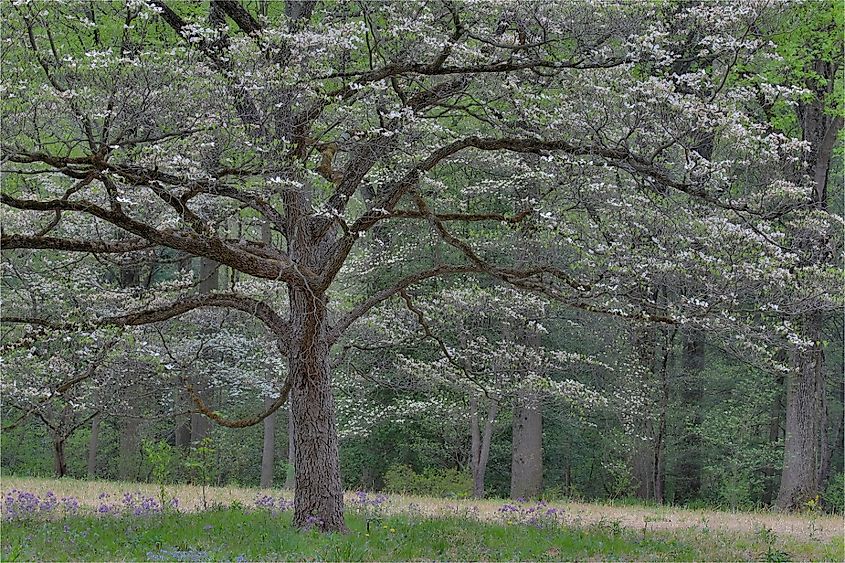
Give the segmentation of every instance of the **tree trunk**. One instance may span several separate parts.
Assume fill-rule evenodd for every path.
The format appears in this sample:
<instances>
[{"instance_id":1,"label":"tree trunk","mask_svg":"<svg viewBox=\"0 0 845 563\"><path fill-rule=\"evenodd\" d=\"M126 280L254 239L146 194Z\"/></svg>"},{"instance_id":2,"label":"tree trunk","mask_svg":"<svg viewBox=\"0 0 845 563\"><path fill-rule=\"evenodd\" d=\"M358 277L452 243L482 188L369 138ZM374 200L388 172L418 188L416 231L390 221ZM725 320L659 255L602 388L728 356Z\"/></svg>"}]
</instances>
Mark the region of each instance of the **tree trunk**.
<instances>
[{"instance_id":1,"label":"tree trunk","mask_svg":"<svg viewBox=\"0 0 845 563\"><path fill-rule=\"evenodd\" d=\"M479 456L481 448L481 434L479 424L478 399L473 395L470 400L470 432L471 436L470 457L470 467L473 479L473 496L476 498L481 498L483 494L483 481L479 487L478 473L479 469Z\"/></svg>"},{"instance_id":2,"label":"tree trunk","mask_svg":"<svg viewBox=\"0 0 845 563\"><path fill-rule=\"evenodd\" d=\"M471 433L472 437L470 461L473 480L473 498L483 498L486 467L488 462L494 424L498 411L498 401L491 398L482 435L479 425L478 406L478 399L473 397L470 404L471 412Z\"/></svg>"},{"instance_id":3,"label":"tree trunk","mask_svg":"<svg viewBox=\"0 0 845 563\"><path fill-rule=\"evenodd\" d=\"M263 420L263 446L261 462L261 470L260 485L263 489L272 487L274 471L275 451L275 420L276 414L275 412ZM273 399L268 399L265 399L265 408L268 408L273 403Z\"/></svg>"},{"instance_id":4,"label":"tree trunk","mask_svg":"<svg viewBox=\"0 0 845 563\"><path fill-rule=\"evenodd\" d=\"M191 416L177 416L175 422L175 445L182 450L186 450L190 446L191 436ZM175 403L177 411L181 411L188 410L192 404L181 389L177 389Z\"/></svg>"},{"instance_id":5,"label":"tree trunk","mask_svg":"<svg viewBox=\"0 0 845 563\"><path fill-rule=\"evenodd\" d=\"M91 429L91 433L88 446L87 465L87 475L89 479L94 479L96 476L96 464L98 445L98 440L100 417L99 415L92 418Z\"/></svg>"},{"instance_id":6,"label":"tree trunk","mask_svg":"<svg viewBox=\"0 0 845 563\"><path fill-rule=\"evenodd\" d=\"M292 287L290 291L291 341L289 364L293 381L291 396L294 431L295 501L294 525L298 527L316 527L323 531L345 531L343 508L343 490L340 473L334 399L332 394L326 316L327 312L325 295L315 293L306 288Z\"/></svg>"},{"instance_id":7,"label":"tree trunk","mask_svg":"<svg viewBox=\"0 0 845 563\"><path fill-rule=\"evenodd\" d=\"M275 464L275 448L276 414L275 412L263 420L263 443L261 463L261 470L260 485L263 489L272 487ZM272 234L269 222L264 222L261 227L261 235L262 241L266 244L272 244ZM266 409L273 403L273 399L267 398L264 403ZM266 15L266 3L262 1L261 5L262 15Z\"/></svg>"},{"instance_id":8,"label":"tree trunk","mask_svg":"<svg viewBox=\"0 0 845 563\"><path fill-rule=\"evenodd\" d=\"M132 481L136 480L138 476L140 441L139 429L140 424L138 418L128 418L123 420L121 426L119 442L119 461L118 476L120 480L127 481Z\"/></svg>"},{"instance_id":9,"label":"tree trunk","mask_svg":"<svg viewBox=\"0 0 845 563\"><path fill-rule=\"evenodd\" d=\"M781 376L776 378L777 391L772 401L769 422L766 437L768 444L775 444L780 438L782 425L784 398L784 390L786 378ZM764 469L764 488L762 498L763 505L771 506L776 496L778 485L778 468L774 462L768 464Z\"/></svg>"},{"instance_id":10,"label":"tree trunk","mask_svg":"<svg viewBox=\"0 0 845 563\"><path fill-rule=\"evenodd\" d=\"M635 436L631 459L631 472L634 480L635 492L637 498L644 500L654 500L654 484L653 480L654 470L654 451L653 438L645 439L641 439Z\"/></svg>"},{"instance_id":11,"label":"tree trunk","mask_svg":"<svg viewBox=\"0 0 845 563\"><path fill-rule=\"evenodd\" d=\"M287 415L288 444L287 463L289 468L294 465L295 439L294 426L293 420L292 407L289 407ZM288 469L286 473L284 488L293 490L295 487L295 471Z\"/></svg>"},{"instance_id":12,"label":"tree trunk","mask_svg":"<svg viewBox=\"0 0 845 563\"><path fill-rule=\"evenodd\" d=\"M515 404L513 420L511 493L511 498L523 498L538 497L542 490L543 472L542 424L542 416L538 398L530 393L521 393Z\"/></svg>"},{"instance_id":13,"label":"tree trunk","mask_svg":"<svg viewBox=\"0 0 845 563\"><path fill-rule=\"evenodd\" d=\"M631 457L631 469L637 497L644 500L655 500L655 479L658 469L656 462L657 440L659 432L659 406L660 400L653 396L658 384L658 328L637 326L633 328L632 345L642 368L643 379L642 386L648 390L649 397L644 410L640 415L641 419L637 433L643 438L635 437ZM652 298L656 300L659 296L659 291L655 291Z\"/></svg>"},{"instance_id":14,"label":"tree trunk","mask_svg":"<svg viewBox=\"0 0 845 563\"><path fill-rule=\"evenodd\" d=\"M207 294L219 289L219 272L220 264L212 259L200 258L199 273L200 277L199 290L200 294ZM195 444L204 439L211 429L211 421L204 415L196 413L191 415L191 442ZM204 373L195 378L194 387L198 394L206 404L210 404L214 393ZM207 351L213 354L214 350Z\"/></svg>"},{"instance_id":15,"label":"tree trunk","mask_svg":"<svg viewBox=\"0 0 845 563\"><path fill-rule=\"evenodd\" d=\"M825 402L824 398L825 390L823 368L823 355L819 341L821 318L817 315L805 323L805 337L815 343L809 349L795 352L792 372L788 385L787 394L784 457L784 463L776 505L782 509L800 508L805 502L819 493L823 456L822 441L826 439L824 419Z\"/></svg>"},{"instance_id":16,"label":"tree trunk","mask_svg":"<svg viewBox=\"0 0 845 563\"><path fill-rule=\"evenodd\" d=\"M65 438L54 433L53 440L53 451L54 473L57 478L63 478L67 473L67 467L65 453Z\"/></svg>"},{"instance_id":17,"label":"tree trunk","mask_svg":"<svg viewBox=\"0 0 845 563\"><path fill-rule=\"evenodd\" d=\"M669 399L668 364L674 340L675 330L669 335L664 331L664 344L662 360L660 368L660 380L661 392L659 404L658 421L658 428L654 443L653 483L654 499L661 504L665 501L665 446L667 430L668 405Z\"/></svg>"},{"instance_id":18,"label":"tree trunk","mask_svg":"<svg viewBox=\"0 0 845 563\"><path fill-rule=\"evenodd\" d=\"M361 489L367 491L371 491L375 489L375 480L372 469L367 463L362 464L360 483Z\"/></svg>"},{"instance_id":19,"label":"tree trunk","mask_svg":"<svg viewBox=\"0 0 845 563\"><path fill-rule=\"evenodd\" d=\"M826 435L823 436L821 462L818 481L820 489L825 489L832 471L833 467L834 454L843 443L843 416L837 416L829 427ZM842 385L838 385L838 398L839 404L844 404L843 395L845 395L845 390ZM841 461L842 457L840 454L839 458ZM825 418L828 419L827 412Z\"/></svg>"},{"instance_id":20,"label":"tree trunk","mask_svg":"<svg viewBox=\"0 0 845 563\"><path fill-rule=\"evenodd\" d=\"M682 451L677 470L679 476L675 488L674 502L683 503L698 498L700 494L702 481L702 447L699 431L702 422L701 411L701 402L703 397L702 372L704 365L704 340L697 330L686 336L683 345L683 374L681 378L681 399L685 413L681 433Z\"/></svg>"},{"instance_id":21,"label":"tree trunk","mask_svg":"<svg viewBox=\"0 0 845 563\"><path fill-rule=\"evenodd\" d=\"M784 464L776 505L783 510L797 508L820 493L821 479L826 472L825 463L826 419L824 358L821 346L823 318L820 314L812 313L801 319L804 339L812 342L810 349L795 351L792 375L788 383L786 410ZM806 173L812 178L811 203L819 210L827 209L829 171L838 133L843 126L843 118L826 112L826 101L833 96L837 64L819 59L813 63L814 74L805 85L816 94L810 102L798 104L798 115L803 140L810 144ZM825 254L818 256L812 247L816 240L807 240L804 244L808 249L810 263L823 263L832 257Z\"/></svg>"}]
</instances>

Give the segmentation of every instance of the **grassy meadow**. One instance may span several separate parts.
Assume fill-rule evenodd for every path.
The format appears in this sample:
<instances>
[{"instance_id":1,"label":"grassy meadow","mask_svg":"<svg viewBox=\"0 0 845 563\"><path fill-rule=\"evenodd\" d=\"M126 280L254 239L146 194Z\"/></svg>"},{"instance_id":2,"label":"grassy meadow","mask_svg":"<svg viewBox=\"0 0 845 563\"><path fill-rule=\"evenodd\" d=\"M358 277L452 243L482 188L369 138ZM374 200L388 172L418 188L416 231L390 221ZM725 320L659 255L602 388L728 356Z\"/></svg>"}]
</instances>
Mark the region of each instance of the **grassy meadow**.
<instances>
[{"instance_id":1,"label":"grassy meadow","mask_svg":"<svg viewBox=\"0 0 845 563\"><path fill-rule=\"evenodd\" d=\"M166 487L163 511L157 485L118 482L3 478L4 509L2 531L2 561L119 561L394 560L813 560L843 560L842 518L818 514L787 515L764 512L726 512L656 507L567 503L518 503L502 500L453 500L395 495L384 497L354 493L348 494L348 534L321 534L315 531L298 531L291 526L290 491L226 487L208 487L204 507L200 487L178 485ZM19 506L29 498L29 512Z\"/></svg>"}]
</instances>

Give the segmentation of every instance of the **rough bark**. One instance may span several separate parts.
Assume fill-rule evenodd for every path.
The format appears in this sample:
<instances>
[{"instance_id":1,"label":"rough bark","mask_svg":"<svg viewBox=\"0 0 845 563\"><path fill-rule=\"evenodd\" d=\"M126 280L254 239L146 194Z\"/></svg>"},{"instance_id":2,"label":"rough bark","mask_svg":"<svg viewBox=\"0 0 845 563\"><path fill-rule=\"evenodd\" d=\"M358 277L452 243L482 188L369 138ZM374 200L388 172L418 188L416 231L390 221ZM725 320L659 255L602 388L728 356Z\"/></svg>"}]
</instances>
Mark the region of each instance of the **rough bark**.
<instances>
[{"instance_id":1,"label":"rough bark","mask_svg":"<svg viewBox=\"0 0 845 563\"><path fill-rule=\"evenodd\" d=\"M100 416L96 416L92 419L91 426L91 432L89 440L87 456L87 475L89 479L94 479L96 476L96 465L98 446Z\"/></svg>"},{"instance_id":2,"label":"rough bark","mask_svg":"<svg viewBox=\"0 0 845 563\"><path fill-rule=\"evenodd\" d=\"M291 288L289 295L291 314L291 346L289 365L294 381L291 393L294 434L295 501L294 525L298 527L316 527L323 531L344 531L343 492L340 473L334 399L332 393L326 323L326 296L302 288Z\"/></svg>"},{"instance_id":3,"label":"rough bark","mask_svg":"<svg viewBox=\"0 0 845 563\"><path fill-rule=\"evenodd\" d=\"M786 428L784 448L784 462L776 505L782 509L798 509L808 500L819 494L823 469L823 441L827 439L825 425L825 386L822 349L818 341L821 319L817 315L805 323L806 337L815 341L809 349L795 352L793 362L793 371L788 383L786 407Z\"/></svg>"},{"instance_id":4,"label":"rough bark","mask_svg":"<svg viewBox=\"0 0 845 563\"><path fill-rule=\"evenodd\" d=\"M260 485L263 489L272 487L274 470L275 452L275 420L276 414L274 413L263 420L263 445L261 463L261 470ZM269 398L265 400L265 408L268 408L274 401Z\"/></svg>"},{"instance_id":5,"label":"rough bark","mask_svg":"<svg viewBox=\"0 0 845 563\"><path fill-rule=\"evenodd\" d=\"M833 461L835 458L835 453L843 444L843 416L833 417L833 422L829 425L827 435L823 437L821 463L819 470L819 488L825 489L833 469ZM839 404L844 404L843 395L845 395L845 390L842 385L838 385L837 397ZM829 412L825 418L829 419ZM839 461L843 457L839 455Z\"/></svg>"},{"instance_id":6,"label":"rough bark","mask_svg":"<svg viewBox=\"0 0 845 563\"><path fill-rule=\"evenodd\" d=\"M294 427L292 409L293 408L289 407L287 415L288 446L287 457L287 462L288 466L294 466L295 438ZM284 488L293 490L295 487L295 470L293 471L288 470L286 473Z\"/></svg>"},{"instance_id":7,"label":"rough bark","mask_svg":"<svg viewBox=\"0 0 845 563\"><path fill-rule=\"evenodd\" d=\"M538 497L542 490L543 474L542 422L542 415L538 398L527 392L523 392L515 403L513 421L511 491L511 498L525 498Z\"/></svg>"},{"instance_id":8,"label":"rough bark","mask_svg":"<svg viewBox=\"0 0 845 563\"><path fill-rule=\"evenodd\" d=\"M822 478L827 470L824 466L826 459L825 446L827 427L826 417L824 356L821 344L824 318L816 312L802 318L803 339L813 342L809 348L793 352L793 369L788 383L785 428L784 463L776 505L782 509L794 509L802 506L804 502L820 493ZM810 144L806 173L812 178L809 200L817 209L827 209L829 172L838 134L843 125L843 117L831 115L825 108L826 102L832 94L837 65L832 62L818 60L813 63L813 70L820 79L811 78L806 85L816 94L810 102L799 104L798 117L802 132L802 139ZM815 256L811 251L809 260L824 261L829 256ZM812 247L811 240L802 246Z\"/></svg>"}]
</instances>

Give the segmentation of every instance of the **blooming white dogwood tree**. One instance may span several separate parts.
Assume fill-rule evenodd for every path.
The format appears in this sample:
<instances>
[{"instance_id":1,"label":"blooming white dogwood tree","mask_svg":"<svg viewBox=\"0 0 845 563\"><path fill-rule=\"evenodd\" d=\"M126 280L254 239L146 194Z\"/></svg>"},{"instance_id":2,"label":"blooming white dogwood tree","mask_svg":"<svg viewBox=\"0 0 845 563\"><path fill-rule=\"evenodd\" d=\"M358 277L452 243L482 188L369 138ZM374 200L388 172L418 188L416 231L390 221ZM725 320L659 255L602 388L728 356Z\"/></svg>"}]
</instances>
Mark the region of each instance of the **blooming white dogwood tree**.
<instances>
[{"instance_id":1,"label":"blooming white dogwood tree","mask_svg":"<svg viewBox=\"0 0 845 563\"><path fill-rule=\"evenodd\" d=\"M37 2L13 1L3 31L2 244L8 263L44 253L81 253L98 259L156 248L211 259L232 269L259 291L224 290L126 303L119 311L86 310L79 324L133 326L163 322L199 308L226 308L252 315L266 326L287 361L288 374L278 399L253 418L230 421L192 393L196 408L225 426L255 424L290 399L295 431L296 525L317 522L322 530L343 530L343 502L329 352L346 330L375 306L428 279L478 275L585 310L658 323L686 323L737 337L739 347L765 349L755 335L770 335L770 310L791 316L832 309L839 272L801 262L783 234L793 222L825 234L824 245L841 248L839 225L806 209L805 192L795 174L807 144L768 128L760 103L795 103L803 88L770 83L760 74L751 86L741 77L778 57L767 35L785 7L752 1L692 4L537 2L315 2L299 0L267 4L256 14L238 0L212 0L206 5L159 0ZM10 300L4 304L4 323L52 325L47 303ZM780 322L778 338L800 340L800 335ZM374 267L378 276L363 278L360 266ZM234 234L231 218L243 226Z\"/></svg>"}]
</instances>

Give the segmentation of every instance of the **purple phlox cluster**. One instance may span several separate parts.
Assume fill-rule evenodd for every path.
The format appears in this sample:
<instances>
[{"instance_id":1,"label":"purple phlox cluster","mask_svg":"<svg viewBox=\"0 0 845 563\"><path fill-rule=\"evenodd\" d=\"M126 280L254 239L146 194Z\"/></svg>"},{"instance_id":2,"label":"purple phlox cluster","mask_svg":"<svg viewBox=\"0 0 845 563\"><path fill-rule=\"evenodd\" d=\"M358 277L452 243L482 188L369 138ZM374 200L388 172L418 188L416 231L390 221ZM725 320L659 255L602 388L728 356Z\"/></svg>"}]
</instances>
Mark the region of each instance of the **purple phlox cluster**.
<instances>
[{"instance_id":1,"label":"purple phlox cluster","mask_svg":"<svg viewBox=\"0 0 845 563\"><path fill-rule=\"evenodd\" d=\"M387 503L388 497L383 494L369 494L364 491L356 491L347 504L350 507L357 513L365 515L368 519L381 517L384 505Z\"/></svg>"},{"instance_id":2,"label":"purple phlox cluster","mask_svg":"<svg viewBox=\"0 0 845 563\"><path fill-rule=\"evenodd\" d=\"M146 496L139 492L134 494L126 492L122 497L122 508L121 512L140 516L152 514L157 514L162 512L162 504L153 497Z\"/></svg>"},{"instance_id":3,"label":"purple phlox cluster","mask_svg":"<svg viewBox=\"0 0 845 563\"><path fill-rule=\"evenodd\" d=\"M55 509L59 505L59 501L56 496L52 491L48 491L45 495L43 499L41 500L39 509L43 512L50 512Z\"/></svg>"},{"instance_id":4,"label":"purple phlox cluster","mask_svg":"<svg viewBox=\"0 0 845 563\"><path fill-rule=\"evenodd\" d=\"M63 497L59 499L53 491L48 491L42 498L33 492L11 489L3 494L2 513L5 520L21 519L38 515L54 515L62 511L66 514L77 514L79 507L79 501L74 497Z\"/></svg>"},{"instance_id":5,"label":"purple phlox cluster","mask_svg":"<svg viewBox=\"0 0 845 563\"><path fill-rule=\"evenodd\" d=\"M497 509L497 511L502 519L509 524L524 524L539 527L555 526L560 524L564 514L563 510L553 507L548 506L548 502L540 500L535 503L529 503L525 498L519 498L513 503L506 503Z\"/></svg>"},{"instance_id":6,"label":"purple phlox cluster","mask_svg":"<svg viewBox=\"0 0 845 563\"><path fill-rule=\"evenodd\" d=\"M104 492L98 495L98 499L99 503L96 509L96 513L103 515L121 516L122 515L145 516L155 514L161 514L163 511L163 507L160 501L151 496L147 496L140 492L131 493L126 492L112 500L112 494ZM178 508L178 499L174 498L168 503L172 508Z\"/></svg>"},{"instance_id":7,"label":"purple phlox cluster","mask_svg":"<svg viewBox=\"0 0 845 563\"><path fill-rule=\"evenodd\" d=\"M294 501L285 499L282 497L275 498L269 495L257 494L255 501L255 505L257 508L267 510L272 514L276 514L280 512L288 511L294 509Z\"/></svg>"},{"instance_id":8,"label":"purple phlox cluster","mask_svg":"<svg viewBox=\"0 0 845 563\"><path fill-rule=\"evenodd\" d=\"M388 498L386 495L382 494L370 495L364 491L357 491L349 503L351 507L359 511L373 511L379 509L387 502Z\"/></svg>"},{"instance_id":9,"label":"purple phlox cluster","mask_svg":"<svg viewBox=\"0 0 845 563\"><path fill-rule=\"evenodd\" d=\"M70 514L74 515L78 514L80 505L78 498L71 496L63 497L60 500L66 514Z\"/></svg>"},{"instance_id":10,"label":"purple phlox cluster","mask_svg":"<svg viewBox=\"0 0 845 563\"><path fill-rule=\"evenodd\" d=\"M210 560L208 551L187 549L183 550L175 549L161 549L157 551L150 551L146 553L147 559L151 561L206 561Z\"/></svg>"},{"instance_id":11,"label":"purple phlox cluster","mask_svg":"<svg viewBox=\"0 0 845 563\"><path fill-rule=\"evenodd\" d=\"M118 505L115 503L110 503L111 494L102 491L97 498L99 502L96 511L98 514L105 515L117 515L120 511Z\"/></svg>"},{"instance_id":12,"label":"purple phlox cluster","mask_svg":"<svg viewBox=\"0 0 845 563\"><path fill-rule=\"evenodd\" d=\"M49 491L41 497L34 493L15 489L11 489L3 494L2 509L3 518L7 520L19 519L38 516L43 517L47 516L76 515L80 513L80 502L77 497L69 496L57 497L53 491ZM93 510L95 514L115 516L127 515L142 516L162 513L162 504L153 497L147 496L139 492L133 493L127 492L113 497L110 493L104 492L97 495L97 502ZM178 500L174 498L169 504L174 507L178 506Z\"/></svg>"}]
</instances>

